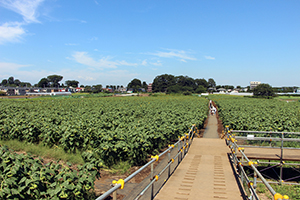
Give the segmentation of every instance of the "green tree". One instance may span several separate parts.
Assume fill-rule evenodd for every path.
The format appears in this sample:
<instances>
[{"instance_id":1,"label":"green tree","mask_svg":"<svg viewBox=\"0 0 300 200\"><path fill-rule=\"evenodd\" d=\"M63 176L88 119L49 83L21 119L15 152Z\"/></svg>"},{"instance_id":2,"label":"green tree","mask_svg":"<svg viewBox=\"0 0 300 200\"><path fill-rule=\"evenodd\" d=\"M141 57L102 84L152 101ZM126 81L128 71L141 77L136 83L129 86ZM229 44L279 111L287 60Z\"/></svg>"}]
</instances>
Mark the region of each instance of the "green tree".
<instances>
[{"instance_id":1,"label":"green tree","mask_svg":"<svg viewBox=\"0 0 300 200\"><path fill-rule=\"evenodd\" d=\"M88 85L87 84L84 88L85 93L86 92L90 92L88 93L92 92L92 87Z\"/></svg>"},{"instance_id":2,"label":"green tree","mask_svg":"<svg viewBox=\"0 0 300 200\"><path fill-rule=\"evenodd\" d=\"M31 83L27 82L21 82L20 85L22 87L31 87L32 86Z\"/></svg>"},{"instance_id":3,"label":"green tree","mask_svg":"<svg viewBox=\"0 0 300 200\"><path fill-rule=\"evenodd\" d=\"M186 91L187 89L185 88L184 90L184 86L185 87L193 88L193 90L196 89L197 85L196 87L195 80L193 78L186 76L176 76L175 78L176 82L176 86L177 84L181 89L181 91ZM189 88L188 90L190 90Z\"/></svg>"},{"instance_id":4,"label":"green tree","mask_svg":"<svg viewBox=\"0 0 300 200\"><path fill-rule=\"evenodd\" d=\"M12 76L8 78L8 84L10 85L14 84L14 76L13 78Z\"/></svg>"},{"instance_id":5,"label":"green tree","mask_svg":"<svg viewBox=\"0 0 300 200\"><path fill-rule=\"evenodd\" d=\"M19 79L15 79L14 83L16 86L20 86L21 82Z\"/></svg>"},{"instance_id":6,"label":"green tree","mask_svg":"<svg viewBox=\"0 0 300 200\"><path fill-rule=\"evenodd\" d=\"M140 80L135 78L136 79L133 79L129 84L128 82L127 88L131 88L135 91L136 91L143 86L142 85L142 84Z\"/></svg>"},{"instance_id":7,"label":"green tree","mask_svg":"<svg viewBox=\"0 0 300 200\"><path fill-rule=\"evenodd\" d=\"M1 83L2 86L7 86L8 82L8 80L7 79L3 79Z\"/></svg>"},{"instance_id":8,"label":"green tree","mask_svg":"<svg viewBox=\"0 0 300 200\"><path fill-rule=\"evenodd\" d=\"M157 76L153 81L152 88L153 92L167 92L168 87L175 85L176 85L176 81L174 76L172 75L166 74L162 74L164 75Z\"/></svg>"},{"instance_id":9,"label":"green tree","mask_svg":"<svg viewBox=\"0 0 300 200\"><path fill-rule=\"evenodd\" d=\"M47 77L47 78L49 82L51 87L58 87L60 86L59 82L63 79L63 76L57 75L50 75L48 76Z\"/></svg>"},{"instance_id":10,"label":"green tree","mask_svg":"<svg viewBox=\"0 0 300 200\"><path fill-rule=\"evenodd\" d=\"M195 91L197 93L206 93L207 92L207 88L202 85L199 85Z\"/></svg>"},{"instance_id":11,"label":"green tree","mask_svg":"<svg viewBox=\"0 0 300 200\"><path fill-rule=\"evenodd\" d=\"M38 82L37 86L38 84L38 87L45 88L45 87L49 87L49 82L47 78L43 78Z\"/></svg>"},{"instance_id":12,"label":"green tree","mask_svg":"<svg viewBox=\"0 0 300 200\"><path fill-rule=\"evenodd\" d=\"M216 87L216 83L213 78L209 78L208 81L208 87L216 88L214 87Z\"/></svg>"},{"instance_id":13,"label":"green tree","mask_svg":"<svg viewBox=\"0 0 300 200\"><path fill-rule=\"evenodd\" d=\"M79 82L75 80L69 80L65 81L65 83L67 86L68 87L78 87Z\"/></svg>"},{"instance_id":14,"label":"green tree","mask_svg":"<svg viewBox=\"0 0 300 200\"><path fill-rule=\"evenodd\" d=\"M204 78L202 79L195 79L195 82L197 86L198 86L202 85L203 87L208 88L208 83Z\"/></svg>"},{"instance_id":15,"label":"green tree","mask_svg":"<svg viewBox=\"0 0 300 200\"><path fill-rule=\"evenodd\" d=\"M253 95L257 97L271 97L275 95L275 94L272 87L268 84L260 84L254 88L253 91Z\"/></svg>"},{"instance_id":16,"label":"green tree","mask_svg":"<svg viewBox=\"0 0 300 200\"><path fill-rule=\"evenodd\" d=\"M102 85L100 84L96 85L93 85L92 90L93 93L98 93L102 91Z\"/></svg>"},{"instance_id":17,"label":"green tree","mask_svg":"<svg viewBox=\"0 0 300 200\"><path fill-rule=\"evenodd\" d=\"M147 83L144 81L143 80L142 87L143 88L147 91L148 87Z\"/></svg>"},{"instance_id":18,"label":"green tree","mask_svg":"<svg viewBox=\"0 0 300 200\"><path fill-rule=\"evenodd\" d=\"M167 94L174 93L178 93L182 90L181 89L178 85L175 85L168 87Z\"/></svg>"}]
</instances>

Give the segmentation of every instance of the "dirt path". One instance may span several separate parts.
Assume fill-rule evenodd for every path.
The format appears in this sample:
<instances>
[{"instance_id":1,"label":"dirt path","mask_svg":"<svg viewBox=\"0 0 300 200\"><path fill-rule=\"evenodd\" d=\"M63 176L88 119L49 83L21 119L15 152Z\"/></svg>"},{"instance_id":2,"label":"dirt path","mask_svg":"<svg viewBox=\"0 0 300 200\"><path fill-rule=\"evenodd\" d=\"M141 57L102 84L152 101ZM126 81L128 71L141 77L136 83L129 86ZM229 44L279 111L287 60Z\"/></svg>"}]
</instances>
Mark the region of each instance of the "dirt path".
<instances>
[{"instance_id":1,"label":"dirt path","mask_svg":"<svg viewBox=\"0 0 300 200\"><path fill-rule=\"evenodd\" d=\"M204 138L219 138L218 129L218 121L216 115L209 115L208 119L208 123L204 132L203 137Z\"/></svg>"}]
</instances>

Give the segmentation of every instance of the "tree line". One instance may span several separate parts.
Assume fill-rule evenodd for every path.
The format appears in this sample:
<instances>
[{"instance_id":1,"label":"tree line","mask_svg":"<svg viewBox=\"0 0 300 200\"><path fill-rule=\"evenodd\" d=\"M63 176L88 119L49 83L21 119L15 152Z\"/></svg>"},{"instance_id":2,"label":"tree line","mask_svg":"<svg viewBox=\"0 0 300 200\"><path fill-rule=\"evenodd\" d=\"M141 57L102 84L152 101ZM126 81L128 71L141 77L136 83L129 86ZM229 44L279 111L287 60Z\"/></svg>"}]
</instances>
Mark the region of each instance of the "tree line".
<instances>
[{"instance_id":1,"label":"tree line","mask_svg":"<svg viewBox=\"0 0 300 200\"><path fill-rule=\"evenodd\" d=\"M14 79L12 76L7 79L3 79L1 83L1 86L20 87L33 87L31 86L44 88L51 87L78 87L79 81L73 80L69 80L65 81L65 84L61 83L63 84L58 83L63 79L63 76L57 75L50 75L45 78L43 78L36 84L32 85L31 83L27 82L22 82L18 79Z\"/></svg>"},{"instance_id":2,"label":"tree line","mask_svg":"<svg viewBox=\"0 0 300 200\"><path fill-rule=\"evenodd\" d=\"M177 93L185 92L198 93L202 93L207 92L210 88L214 88L216 87L216 83L213 78L209 78L207 82L204 78L199 79L199 78L194 79L190 77L186 76L176 76L169 74L164 74L162 75L156 76L153 82L152 89L153 92Z\"/></svg>"},{"instance_id":3,"label":"tree line","mask_svg":"<svg viewBox=\"0 0 300 200\"><path fill-rule=\"evenodd\" d=\"M215 89L223 88L227 90L230 89L234 89L234 85L217 85L214 79L210 77L207 81L203 78L198 78L194 79L190 77L186 76L175 76L171 74L163 74L155 77L152 84L152 92L177 93L203 93L216 90ZM38 87L42 88L53 87L78 87L80 81L72 80L66 80L65 83L60 83L64 77L60 75L50 75L43 78L36 84L32 85L28 82L23 82L18 79L14 79L12 76L7 79L3 79L0 86L23 87ZM143 91L147 91L148 87L147 83L136 78L135 78L129 82L126 89L131 89L135 92ZM272 94L280 92L292 92L298 87L275 87L273 88L269 85L262 85L257 89L267 88L268 94ZM80 87L85 88L85 92L91 92L96 93L101 92L103 88L101 84L100 84L90 86L88 85L80 85ZM106 88L109 88L113 91L117 90L120 88L124 88L123 85L106 85ZM250 90L250 86L247 86L249 92L253 92ZM237 86L237 88L241 89L241 86ZM257 93L257 90L252 91Z\"/></svg>"}]
</instances>

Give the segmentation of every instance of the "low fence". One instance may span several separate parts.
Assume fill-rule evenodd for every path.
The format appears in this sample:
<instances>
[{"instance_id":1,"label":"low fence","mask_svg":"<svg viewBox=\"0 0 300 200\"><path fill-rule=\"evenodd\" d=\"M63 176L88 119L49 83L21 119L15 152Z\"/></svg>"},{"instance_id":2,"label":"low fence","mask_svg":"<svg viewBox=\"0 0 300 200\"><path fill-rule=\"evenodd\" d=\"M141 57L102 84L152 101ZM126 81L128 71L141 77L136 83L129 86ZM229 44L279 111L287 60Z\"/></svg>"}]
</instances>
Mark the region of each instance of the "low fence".
<instances>
[{"instance_id":1,"label":"low fence","mask_svg":"<svg viewBox=\"0 0 300 200\"><path fill-rule=\"evenodd\" d=\"M235 133L252 133L262 134L267 132L250 131L245 131L229 130L228 126L226 126L226 130L225 135L226 143L231 150L231 157L232 161L235 165L240 179L247 194L250 200L255 200L259 198L256 192L256 189L258 181L257 179L260 178L261 182L265 185L274 198L276 200L286 200L290 198L286 195L282 195L276 192L271 186L258 169L257 170L258 163L250 160L244 152L244 148L240 145L237 144L237 138L241 139L243 138L234 134ZM252 168L253 172L253 179L245 172L244 165L247 165ZM288 139L284 139L284 133L279 133L283 136L280 138L271 138L281 141L281 151L283 154L283 141L291 141ZM238 158L237 153L238 151L242 155L241 159ZM249 136L245 137L251 140L255 137ZM255 138L257 139L266 140L266 137ZM281 163L283 163L282 154L281 155ZM273 132L277 134L279 132ZM292 133L287 133L290 134Z\"/></svg>"},{"instance_id":2,"label":"low fence","mask_svg":"<svg viewBox=\"0 0 300 200\"><path fill-rule=\"evenodd\" d=\"M282 184L291 184L298 185L298 183L288 183L285 181L289 181L300 177L300 176L283 180L283 175L282 170L284 165L295 166L299 166L299 163L286 163L283 158L284 156L284 150L299 150L300 153L300 148L292 147L286 147L283 142L300 142L300 139L295 137L299 136L300 138L300 133L298 132L283 132L261 131L247 131L231 130L231 133L235 134L235 139L239 140L258 141L266 141L270 143L270 144L269 146L255 145L238 145L241 147L257 148L276 149L280 149L280 155L278 155L280 159L279 163L275 162L259 162L262 164L268 164L273 165L273 167L279 166L280 167L279 178L279 183ZM278 146L274 146L276 141L281 143L276 145ZM268 137L259 137L262 135L268 135ZM245 136L236 136L236 134L241 134ZM272 145L271 145L272 142L274 144ZM259 135L258 137L255 135Z\"/></svg>"},{"instance_id":3,"label":"low fence","mask_svg":"<svg viewBox=\"0 0 300 200\"><path fill-rule=\"evenodd\" d=\"M174 163L175 159L178 159L177 166L180 163L188 151L193 139L196 132L196 125L192 125L192 126L187 134L186 132L182 137L179 138L177 142L171 145L169 145L167 149L159 155L151 156L151 160L136 171L126 178L124 180L122 179L117 180L112 182L113 187L109 190L97 198L96 200L103 200L107 197L113 194L113 200L117 200L117 190L122 189L125 187L126 183L136 176L138 174L144 170L149 166L151 166L150 178L149 183L136 197L135 200L139 199L144 195L146 191L150 189L151 193L151 195L150 199L152 200L154 197L154 184L160 177L163 173L168 173L166 181L170 176L170 168L173 163ZM162 156L167 154L168 158L168 161L166 165L159 173L155 174L154 173L154 163L158 161ZM171 158L171 151L175 151L173 150L177 150L177 152L175 156Z\"/></svg>"}]
</instances>

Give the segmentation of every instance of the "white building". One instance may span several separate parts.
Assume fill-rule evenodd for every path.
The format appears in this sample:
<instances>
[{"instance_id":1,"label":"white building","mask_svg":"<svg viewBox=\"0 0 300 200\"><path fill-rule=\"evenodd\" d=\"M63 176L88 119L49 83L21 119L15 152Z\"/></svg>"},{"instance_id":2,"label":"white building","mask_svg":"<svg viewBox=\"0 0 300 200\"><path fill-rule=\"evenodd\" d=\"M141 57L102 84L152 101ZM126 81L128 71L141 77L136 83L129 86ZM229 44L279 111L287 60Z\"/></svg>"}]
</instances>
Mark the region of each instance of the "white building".
<instances>
[{"instance_id":1,"label":"white building","mask_svg":"<svg viewBox=\"0 0 300 200\"><path fill-rule=\"evenodd\" d=\"M253 90L254 88L260 84L262 83L259 81L251 81L250 84L250 89Z\"/></svg>"}]
</instances>

